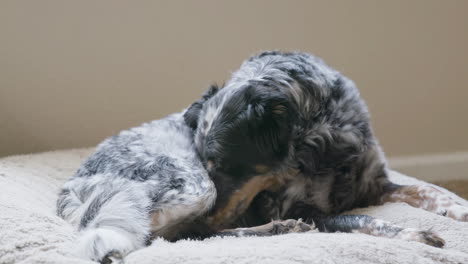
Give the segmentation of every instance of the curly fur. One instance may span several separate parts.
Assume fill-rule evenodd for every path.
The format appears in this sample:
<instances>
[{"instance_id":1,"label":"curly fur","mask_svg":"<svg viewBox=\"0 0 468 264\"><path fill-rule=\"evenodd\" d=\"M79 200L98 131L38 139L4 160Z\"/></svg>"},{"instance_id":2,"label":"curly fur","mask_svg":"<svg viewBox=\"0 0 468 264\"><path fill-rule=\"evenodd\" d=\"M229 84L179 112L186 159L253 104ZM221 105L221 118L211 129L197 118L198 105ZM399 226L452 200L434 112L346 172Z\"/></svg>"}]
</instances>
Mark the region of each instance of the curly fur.
<instances>
[{"instance_id":1,"label":"curly fur","mask_svg":"<svg viewBox=\"0 0 468 264\"><path fill-rule=\"evenodd\" d=\"M282 193L281 217L286 217L290 214L297 217L292 211L296 202L305 203L311 205L324 214L338 213L354 207L378 203L381 195L386 188L392 188L386 176L386 161L370 127L368 110L353 82L328 66L321 60L308 54L297 52L288 53L274 52L264 52L245 61L240 68L225 85L200 108L188 110L198 111L197 116L195 143L204 163L210 162L217 171L239 175L253 173L260 165L271 170L283 170L287 168L298 168L302 173Z\"/></svg>"},{"instance_id":2,"label":"curly fur","mask_svg":"<svg viewBox=\"0 0 468 264\"><path fill-rule=\"evenodd\" d=\"M269 173L285 176L285 183L278 191L262 191L254 201L249 212L240 217L249 226L259 219L296 219L300 218L315 222L321 231L358 232L403 239L411 239L440 247L444 244L443 240L430 231L408 230L364 216L337 216L342 212L353 208L379 204L386 202L402 202L463 221L468 221L468 209L442 196L433 188L396 185L390 182L385 158L371 128L369 112L354 83L318 58L306 53L268 51L251 57L244 62L222 89L218 89L202 106L189 108L185 116L186 121L195 129L195 144L202 160L215 180L215 185L220 186L228 179L235 177L239 182L248 179L249 175ZM295 170L299 173L292 175L286 172ZM440 206L442 200L447 201L446 206Z\"/></svg>"},{"instance_id":3,"label":"curly fur","mask_svg":"<svg viewBox=\"0 0 468 264\"><path fill-rule=\"evenodd\" d=\"M213 86L185 111L122 132L104 141L63 187L57 202L57 214L75 225L80 231L76 252L86 258L106 263L123 257L130 252L144 246L155 237L162 237L172 241L183 238L202 238L214 235L272 235L291 232L304 232L312 228L298 219L313 220L321 231L361 232L373 235L418 241L438 247L443 246L444 241L432 232L401 228L367 216L336 216L345 210L390 201L404 201L414 205L464 221L468 220L468 209L442 196L430 188L416 188L392 184L388 179L385 158L371 130L368 111L355 86L351 81L315 57L304 53L265 52L247 59L222 89Z\"/></svg>"}]
</instances>

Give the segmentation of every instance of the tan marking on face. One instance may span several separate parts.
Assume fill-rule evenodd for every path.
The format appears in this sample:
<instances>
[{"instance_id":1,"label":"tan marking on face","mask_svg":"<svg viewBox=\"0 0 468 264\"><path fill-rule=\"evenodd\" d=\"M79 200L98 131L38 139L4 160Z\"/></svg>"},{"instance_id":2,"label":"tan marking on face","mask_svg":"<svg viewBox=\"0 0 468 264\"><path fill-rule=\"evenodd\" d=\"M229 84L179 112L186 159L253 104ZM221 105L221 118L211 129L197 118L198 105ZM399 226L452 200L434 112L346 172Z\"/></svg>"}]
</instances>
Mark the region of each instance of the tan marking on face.
<instances>
[{"instance_id":1,"label":"tan marking on face","mask_svg":"<svg viewBox=\"0 0 468 264\"><path fill-rule=\"evenodd\" d=\"M256 176L252 178L244 184L232 194L230 198L224 207L216 210L208 219L208 223L216 228L221 229L236 219L236 217L243 213L250 205L255 196L262 191L266 190L275 191L279 189L284 183L286 178L291 177L292 174L297 174L297 170L291 170L283 174L272 174Z\"/></svg>"},{"instance_id":2,"label":"tan marking on face","mask_svg":"<svg viewBox=\"0 0 468 264\"><path fill-rule=\"evenodd\" d=\"M267 166L262 164L257 164L256 166L255 164L255 169L256 173L262 174L266 173L271 169Z\"/></svg>"},{"instance_id":3,"label":"tan marking on face","mask_svg":"<svg viewBox=\"0 0 468 264\"><path fill-rule=\"evenodd\" d=\"M266 176L256 176L251 179L245 183L242 187L235 191L227 203L224 207L216 211L214 215L210 216L208 220L212 226L222 226L230 221L235 215L239 215L245 211L248 207L253 199L258 193L262 191L270 188L280 183L271 174Z\"/></svg>"}]
</instances>

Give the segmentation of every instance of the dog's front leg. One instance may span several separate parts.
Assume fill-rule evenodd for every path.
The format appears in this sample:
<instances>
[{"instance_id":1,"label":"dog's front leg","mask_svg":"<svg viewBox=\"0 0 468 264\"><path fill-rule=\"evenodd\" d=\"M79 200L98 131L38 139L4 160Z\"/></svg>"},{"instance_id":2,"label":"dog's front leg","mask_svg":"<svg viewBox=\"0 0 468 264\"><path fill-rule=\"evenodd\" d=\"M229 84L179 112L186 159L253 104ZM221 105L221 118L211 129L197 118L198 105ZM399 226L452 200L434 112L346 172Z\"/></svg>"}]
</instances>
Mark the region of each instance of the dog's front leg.
<instances>
[{"instance_id":1,"label":"dog's front leg","mask_svg":"<svg viewBox=\"0 0 468 264\"><path fill-rule=\"evenodd\" d=\"M315 220L315 223L318 229L322 232L337 232L358 233L362 233L375 236L382 237L399 239L409 241L415 241L436 247L444 247L445 241L432 231L419 230L412 228L404 228L379 219L376 219L370 216L364 215L340 215L338 216L333 216Z\"/></svg>"},{"instance_id":2,"label":"dog's front leg","mask_svg":"<svg viewBox=\"0 0 468 264\"><path fill-rule=\"evenodd\" d=\"M404 240L421 242L436 247L442 247L445 243L445 241L432 231L419 230L412 228L404 228L382 220L365 215L335 215L331 216L311 205L301 202L296 202L289 210L286 214L286 218L304 218L308 222L313 222L320 232L331 232L361 233L381 237L392 238Z\"/></svg>"},{"instance_id":3,"label":"dog's front leg","mask_svg":"<svg viewBox=\"0 0 468 264\"><path fill-rule=\"evenodd\" d=\"M448 195L434 187L427 185L399 185L393 184L391 191L389 191L382 197L381 201L382 203L389 202L404 202L414 207L423 209L434 213L452 218L459 221L468 221L468 208L455 201Z\"/></svg>"},{"instance_id":4,"label":"dog's front leg","mask_svg":"<svg viewBox=\"0 0 468 264\"><path fill-rule=\"evenodd\" d=\"M270 236L291 233L300 233L312 231L316 228L312 225L305 223L301 220L287 219L289 220L275 220L270 222L270 223L258 226L245 228L227 229L221 231L215 234L215 236L233 236L237 237L250 236Z\"/></svg>"}]
</instances>

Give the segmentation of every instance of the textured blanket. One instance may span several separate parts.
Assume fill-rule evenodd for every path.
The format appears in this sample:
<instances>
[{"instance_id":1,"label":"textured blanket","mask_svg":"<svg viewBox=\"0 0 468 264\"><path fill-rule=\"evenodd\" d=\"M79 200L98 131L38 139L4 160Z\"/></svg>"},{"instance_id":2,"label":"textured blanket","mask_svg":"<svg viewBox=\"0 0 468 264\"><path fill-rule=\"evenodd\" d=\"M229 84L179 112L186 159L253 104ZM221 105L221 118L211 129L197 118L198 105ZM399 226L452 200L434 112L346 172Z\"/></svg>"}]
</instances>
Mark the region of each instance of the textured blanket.
<instances>
[{"instance_id":1,"label":"textured blanket","mask_svg":"<svg viewBox=\"0 0 468 264\"><path fill-rule=\"evenodd\" d=\"M151 246L132 253L124 259L126 263L198 263L202 264L221 263L361 263L468 263L468 223L459 222L399 203L350 211L354 214L366 214L396 223L402 226L433 230L446 240L446 246L442 249L431 247L420 243L374 237L368 235L337 233L333 234L317 233L290 234L272 237L214 238L202 241L182 241L170 243L161 239L155 240ZM0 263L93 263L76 258L72 255L76 231L67 223L55 215L55 203L58 190L65 180L72 175L82 161L91 151L87 149L53 152L30 155L16 156L0 159ZM423 184L415 179L394 172L390 175L393 181L402 184ZM455 195L450 194L464 204L468 203Z\"/></svg>"}]
</instances>

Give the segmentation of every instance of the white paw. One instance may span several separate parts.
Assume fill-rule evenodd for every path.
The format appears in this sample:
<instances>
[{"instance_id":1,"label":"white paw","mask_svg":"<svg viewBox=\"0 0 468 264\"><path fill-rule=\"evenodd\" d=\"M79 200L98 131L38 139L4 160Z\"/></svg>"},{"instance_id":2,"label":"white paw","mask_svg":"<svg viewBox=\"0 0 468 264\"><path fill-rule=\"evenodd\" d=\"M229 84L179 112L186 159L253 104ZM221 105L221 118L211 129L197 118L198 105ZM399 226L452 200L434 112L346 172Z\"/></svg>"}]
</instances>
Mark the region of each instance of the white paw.
<instances>
[{"instance_id":1,"label":"white paw","mask_svg":"<svg viewBox=\"0 0 468 264\"><path fill-rule=\"evenodd\" d=\"M116 251L112 251L108 253L107 253L101 261L100 259L100 264L122 264L124 263L122 254Z\"/></svg>"},{"instance_id":2,"label":"white paw","mask_svg":"<svg viewBox=\"0 0 468 264\"><path fill-rule=\"evenodd\" d=\"M142 247L134 235L128 233L123 231L117 231L112 229L100 228L98 229L92 229L84 231L78 239L75 250L75 254L80 257L86 259L96 261L107 264L112 263L117 263L121 262L124 256L138 248Z\"/></svg>"},{"instance_id":3,"label":"white paw","mask_svg":"<svg viewBox=\"0 0 468 264\"><path fill-rule=\"evenodd\" d=\"M461 221L468 222L468 207L463 206L459 204L454 204L446 208L446 213L445 215L456 220Z\"/></svg>"}]
</instances>

